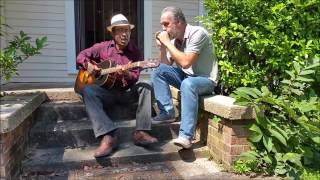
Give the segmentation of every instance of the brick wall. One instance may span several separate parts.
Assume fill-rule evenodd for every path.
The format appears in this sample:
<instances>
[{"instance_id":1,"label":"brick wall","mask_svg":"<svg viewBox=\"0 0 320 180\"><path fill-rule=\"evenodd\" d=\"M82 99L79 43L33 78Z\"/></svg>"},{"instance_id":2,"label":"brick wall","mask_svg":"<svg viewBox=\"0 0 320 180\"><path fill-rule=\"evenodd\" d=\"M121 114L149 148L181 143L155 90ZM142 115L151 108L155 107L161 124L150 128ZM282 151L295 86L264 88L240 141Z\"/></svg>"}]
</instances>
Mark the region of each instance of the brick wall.
<instances>
[{"instance_id":1,"label":"brick wall","mask_svg":"<svg viewBox=\"0 0 320 180\"><path fill-rule=\"evenodd\" d=\"M21 162L24 157L24 154L28 141L29 130L31 129L33 122L33 115L31 115L25 119L18 127L11 131L6 133L0 133L0 179L2 180L19 179L18 177L21 172Z\"/></svg>"},{"instance_id":2,"label":"brick wall","mask_svg":"<svg viewBox=\"0 0 320 180\"><path fill-rule=\"evenodd\" d=\"M197 138L206 143L212 156L216 161L225 165L226 167L230 167L234 161L238 158L241 153L249 150L248 142L247 139L249 135L248 126L253 120L230 120L223 118L218 122L213 121L211 118L213 114L206 112L198 121L196 135Z\"/></svg>"},{"instance_id":3,"label":"brick wall","mask_svg":"<svg viewBox=\"0 0 320 180\"><path fill-rule=\"evenodd\" d=\"M199 104L198 117L195 138L199 140L204 144L208 146L210 153L214 159L218 162L223 164L227 169L231 167L232 163L238 158L240 154L249 150L249 147L247 139L249 135L248 125L253 122L255 118L255 114L253 109L249 107L239 106L234 104L235 99L226 96L216 95L210 95L208 96L200 97ZM179 103L180 99L180 93L178 89L171 87L171 91L172 97L175 101L176 110L180 111ZM215 115L221 118L222 121L216 122L211 118Z\"/></svg>"}]
</instances>

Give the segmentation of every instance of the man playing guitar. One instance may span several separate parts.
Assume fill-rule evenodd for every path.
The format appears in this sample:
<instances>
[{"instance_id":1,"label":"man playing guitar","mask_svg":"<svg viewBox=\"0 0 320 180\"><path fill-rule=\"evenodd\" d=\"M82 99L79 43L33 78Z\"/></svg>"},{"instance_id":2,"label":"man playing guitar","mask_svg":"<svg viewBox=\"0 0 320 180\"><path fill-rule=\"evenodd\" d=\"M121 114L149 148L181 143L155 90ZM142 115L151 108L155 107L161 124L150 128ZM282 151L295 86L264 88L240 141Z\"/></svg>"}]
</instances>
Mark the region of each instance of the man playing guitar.
<instances>
[{"instance_id":1,"label":"man playing guitar","mask_svg":"<svg viewBox=\"0 0 320 180\"><path fill-rule=\"evenodd\" d=\"M108 74L108 78L113 78L113 84L107 88L103 85L99 85L95 83L91 84L86 84L79 90L84 102L89 119L92 121L95 137L101 139L100 145L96 150L94 156L96 157L100 157L108 155L117 147L118 143L116 134L117 128L106 112L105 109L122 100L129 104L132 103L128 97L132 97L135 102L139 101L136 117L136 130L133 135L134 144L144 146L156 143L158 140L147 132L151 129L151 95L152 87L145 83L138 82L140 73L140 69L138 68L129 69L125 68L128 64L137 62L142 59L141 53L135 44L130 41L131 30L135 27L128 22L127 18L121 14L119 14L112 17L111 21L111 25L107 27L107 30L111 32L113 40L98 43L87 49L81 51L77 57L77 64L80 68L85 70L90 75L94 75L95 78L100 78L100 72L103 71L97 64L109 61L117 70L116 72Z\"/></svg>"}]
</instances>

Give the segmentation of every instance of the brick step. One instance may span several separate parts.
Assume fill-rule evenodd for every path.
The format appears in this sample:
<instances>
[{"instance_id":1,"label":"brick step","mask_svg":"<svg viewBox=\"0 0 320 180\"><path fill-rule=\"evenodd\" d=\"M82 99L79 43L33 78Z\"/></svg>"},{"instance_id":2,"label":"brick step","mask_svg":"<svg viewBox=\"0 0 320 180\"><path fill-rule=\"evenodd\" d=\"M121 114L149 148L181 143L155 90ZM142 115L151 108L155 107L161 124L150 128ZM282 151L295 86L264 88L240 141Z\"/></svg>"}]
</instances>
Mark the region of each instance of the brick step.
<instances>
[{"instance_id":1,"label":"brick step","mask_svg":"<svg viewBox=\"0 0 320 180\"><path fill-rule=\"evenodd\" d=\"M91 121L86 118L83 118L78 120L61 120L48 122L46 121L41 121L36 124L32 129L30 134L31 136L30 140L32 145L36 145L40 148L63 147L82 147L90 145L99 143L94 134L92 127ZM151 133L161 141L165 140L169 140L177 137L180 123L178 122L174 122L176 123L157 125L153 125ZM136 120L116 121L115 124L119 127L118 132L120 142L125 142L132 141L132 135L135 130L136 124Z\"/></svg>"},{"instance_id":2,"label":"brick step","mask_svg":"<svg viewBox=\"0 0 320 180\"><path fill-rule=\"evenodd\" d=\"M23 168L25 172L32 171L45 171L55 169L63 169L67 170L74 169L83 169L84 166L109 166L121 164L139 163L158 162L180 160L191 162L198 158L209 157L208 148L199 142L194 142L193 149L186 150L176 146L170 141L163 141L149 148L145 148L137 146L130 142L120 144L117 150L112 155L101 158L94 158L93 155L97 146L91 146L89 147L72 149L60 148L36 149L30 148L26 156L28 158L23 161Z\"/></svg>"},{"instance_id":3,"label":"brick step","mask_svg":"<svg viewBox=\"0 0 320 180\"><path fill-rule=\"evenodd\" d=\"M81 119L87 117L87 114L85 109L85 105L80 101L50 101L45 103L44 103L38 108L37 115L37 121L46 120L46 121L67 120L76 120ZM108 109L106 111L110 117L112 119L119 120L124 119L122 120L134 119L136 115L136 112L137 104L134 104L129 106L127 105L114 105Z\"/></svg>"}]
</instances>

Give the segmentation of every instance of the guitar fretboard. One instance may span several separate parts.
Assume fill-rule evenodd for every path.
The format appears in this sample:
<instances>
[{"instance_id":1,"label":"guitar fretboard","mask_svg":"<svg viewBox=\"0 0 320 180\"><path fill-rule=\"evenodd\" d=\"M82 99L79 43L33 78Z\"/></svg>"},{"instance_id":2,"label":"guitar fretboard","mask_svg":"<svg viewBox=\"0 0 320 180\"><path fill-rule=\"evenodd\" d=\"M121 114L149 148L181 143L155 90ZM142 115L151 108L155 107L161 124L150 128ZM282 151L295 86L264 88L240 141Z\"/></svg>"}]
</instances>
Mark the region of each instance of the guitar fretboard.
<instances>
[{"instance_id":1,"label":"guitar fretboard","mask_svg":"<svg viewBox=\"0 0 320 180\"><path fill-rule=\"evenodd\" d=\"M102 69L100 73L102 74L100 75L105 75L110 73L114 73L120 70L116 67L111 67L113 68L103 69ZM126 70L131 69L137 67L139 67L140 62L133 62L135 63L125 64L127 65L122 65L123 69Z\"/></svg>"}]
</instances>

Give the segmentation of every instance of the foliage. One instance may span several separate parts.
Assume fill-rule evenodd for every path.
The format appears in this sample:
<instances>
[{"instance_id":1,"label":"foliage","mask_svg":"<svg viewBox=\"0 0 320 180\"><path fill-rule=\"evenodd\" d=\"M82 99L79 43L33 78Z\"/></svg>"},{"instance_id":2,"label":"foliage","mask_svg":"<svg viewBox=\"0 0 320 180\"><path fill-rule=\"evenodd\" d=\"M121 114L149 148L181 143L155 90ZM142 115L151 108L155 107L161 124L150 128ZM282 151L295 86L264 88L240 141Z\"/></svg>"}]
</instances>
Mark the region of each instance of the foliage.
<instances>
[{"instance_id":1,"label":"foliage","mask_svg":"<svg viewBox=\"0 0 320 180\"><path fill-rule=\"evenodd\" d=\"M301 177L301 179L306 180L319 180L320 178L320 170L318 169L319 170L307 169L303 169Z\"/></svg>"},{"instance_id":2,"label":"foliage","mask_svg":"<svg viewBox=\"0 0 320 180\"><path fill-rule=\"evenodd\" d=\"M314 0L241 0L205 0L204 3L208 16L199 17L200 22L208 29L212 32L212 40L214 41L216 54L219 61L220 83L220 90L222 94L229 94L238 87L258 87L267 86L272 92L281 91L277 85L283 80L286 75L285 71L294 69L293 60L301 65L308 59L320 53L320 1ZM314 87L320 83L320 77L315 79Z\"/></svg>"},{"instance_id":3,"label":"foliage","mask_svg":"<svg viewBox=\"0 0 320 180\"><path fill-rule=\"evenodd\" d=\"M296 178L303 177L306 168L318 168L316 160L320 158L320 119L320 105L319 101L320 89L320 68L319 64L320 50L320 7L320 1L312 0L244 0L240 1L236 0L205 0L204 5L209 15L198 18L201 23L212 32L212 38L219 63L219 71L220 75L219 90L221 94L229 94L233 92L238 104L252 106L256 113L256 122L249 127L251 134L249 139L251 150L243 155L243 159L239 160L234 166L235 172L246 173L252 171L256 171L268 174L284 175ZM256 169L252 164L256 163Z\"/></svg>"},{"instance_id":4,"label":"foliage","mask_svg":"<svg viewBox=\"0 0 320 180\"><path fill-rule=\"evenodd\" d=\"M239 160L237 161L236 161L233 167L233 172L240 174L249 174L250 172L254 172L258 171L257 167L258 163L258 161L254 160L242 161L244 160Z\"/></svg>"},{"instance_id":5,"label":"foliage","mask_svg":"<svg viewBox=\"0 0 320 180\"><path fill-rule=\"evenodd\" d=\"M257 166L263 173L269 174L284 175L298 179L302 173L302 170L306 167L319 168L320 148L320 100L313 90L311 85L315 78L316 70L320 65L319 58L315 57L308 63L301 65L297 62L293 61L294 69L290 71L286 70L287 78L280 82L279 87L283 92L278 95L273 93L265 85L261 89L244 87L238 88L232 95L240 105L252 106L256 113L256 122L250 125L249 129L251 133L249 139L252 149L242 155L243 160L258 161Z\"/></svg>"},{"instance_id":6,"label":"foliage","mask_svg":"<svg viewBox=\"0 0 320 180\"><path fill-rule=\"evenodd\" d=\"M10 80L11 79L13 75L18 74L17 71L17 66L25 60L31 56L35 55L40 54L40 50L44 47L46 42L47 42L47 37L42 37L36 38L35 43L35 47L31 42L31 38L27 34L22 31L20 31L20 33L9 40L8 45L8 46L0 50L0 76L6 80ZM9 39L9 33L7 33L4 29L6 26L8 30L9 29L11 28L6 24L1 23L0 26L0 37L6 37L6 39ZM0 18L2 19L5 17L1 16Z\"/></svg>"}]
</instances>

